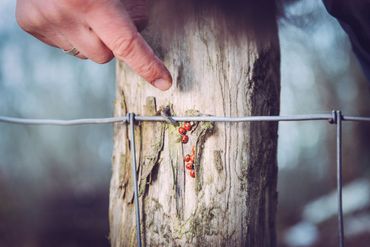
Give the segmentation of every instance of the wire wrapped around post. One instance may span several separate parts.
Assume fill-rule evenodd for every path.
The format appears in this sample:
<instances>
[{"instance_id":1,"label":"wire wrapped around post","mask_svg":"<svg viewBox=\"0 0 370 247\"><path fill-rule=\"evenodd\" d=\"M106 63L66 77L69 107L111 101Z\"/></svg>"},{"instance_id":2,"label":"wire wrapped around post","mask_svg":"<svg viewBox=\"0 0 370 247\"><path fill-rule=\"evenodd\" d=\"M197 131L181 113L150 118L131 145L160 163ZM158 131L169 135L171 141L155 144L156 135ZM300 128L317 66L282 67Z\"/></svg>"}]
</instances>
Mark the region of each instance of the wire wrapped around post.
<instances>
[{"instance_id":1,"label":"wire wrapped around post","mask_svg":"<svg viewBox=\"0 0 370 247\"><path fill-rule=\"evenodd\" d=\"M131 157L132 163L131 161L132 169L133 184L134 194L135 214L136 222L136 228L137 246L142 247L141 234L141 226L140 211L138 190L137 173L136 151L135 140L135 114L133 113L128 113L129 124L130 134L130 141Z\"/></svg>"}]
</instances>

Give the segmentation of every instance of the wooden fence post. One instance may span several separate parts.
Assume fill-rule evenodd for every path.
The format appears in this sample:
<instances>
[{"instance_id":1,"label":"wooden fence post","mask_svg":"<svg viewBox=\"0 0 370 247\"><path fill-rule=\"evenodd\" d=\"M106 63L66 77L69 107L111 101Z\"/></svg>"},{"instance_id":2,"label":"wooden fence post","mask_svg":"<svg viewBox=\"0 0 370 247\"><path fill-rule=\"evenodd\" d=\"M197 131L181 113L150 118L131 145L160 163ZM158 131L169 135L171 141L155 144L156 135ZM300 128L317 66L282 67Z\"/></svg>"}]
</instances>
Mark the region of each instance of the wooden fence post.
<instances>
[{"instance_id":1,"label":"wooden fence post","mask_svg":"<svg viewBox=\"0 0 370 247\"><path fill-rule=\"evenodd\" d=\"M143 243L147 246L276 246L275 219L277 199L276 185L277 175L277 123L198 123L189 134L189 141L186 145L178 141L177 127L166 123L141 122L135 126L142 230L141 234ZM280 75L280 54L274 1L199 1L160 0L152 2L148 27L144 31L144 36L169 69L174 79L173 87L167 92L160 92L145 82L122 63L117 64L117 94L114 115L121 116L131 112L140 115L158 115L161 107L169 106L173 114L179 116L205 114L224 116L279 115ZM115 126L113 162L110 198L110 239L112 246L132 246L136 244L135 216L134 210L128 127L122 124ZM183 160L184 155L190 153L194 145L196 178L192 178L186 169Z\"/></svg>"}]
</instances>

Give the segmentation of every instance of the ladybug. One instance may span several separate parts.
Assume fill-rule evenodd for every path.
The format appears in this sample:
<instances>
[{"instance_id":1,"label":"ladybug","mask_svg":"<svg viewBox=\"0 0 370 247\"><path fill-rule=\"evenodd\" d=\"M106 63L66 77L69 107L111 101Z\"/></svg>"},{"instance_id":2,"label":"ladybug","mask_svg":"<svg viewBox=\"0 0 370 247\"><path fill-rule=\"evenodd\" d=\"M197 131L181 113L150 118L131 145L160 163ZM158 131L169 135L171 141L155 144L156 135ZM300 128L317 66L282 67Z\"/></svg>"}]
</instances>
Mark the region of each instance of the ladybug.
<instances>
[{"instance_id":1,"label":"ladybug","mask_svg":"<svg viewBox=\"0 0 370 247\"><path fill-rule=\"evenodd\" d=\"M186 169L191 170L193 170L194 169L193 164L192 162L188 162L187 164L186 162Z\"/></svg>"},{"instance_id":2,"label":"ladybug","mask_svg":"<svg viewBox=\"0 0 370 247\"><path fill-rule=\"evenodd\" d=\"M189 174L190 174L191 178L192 176L194 179L196 174L194 170L191 170Z\"/></svg>"},{"instance_id":3,"label":"ladybug","mask_svg":"<svg viewBox=\"0 0 370 247\"><path fill-rule=\"evenodd\" d=\"M195 155L193 154L191 155L190 156L190 161L194 162L195 160Z\"/></svg>"},{"instance_id":4,"label":"ladybug","mask_svg":"<svg viewBox=\"0 0 370 247\"><path fill-rule=\"evenodd\" d=\"M191 158L189 154L187 154L184 158L185 163L186 162L189 162Z\"/></svg>"},{"instance_id":5,"label":"ladybug","mask_svg":"<svg viewBox=\"0 0 370 247\"><path fill-rule=\"evenodd\" d=\"M178 131L181 135L185 135L187 131L184 127L180 127L179 126Z\"/></svg>"},{"instance_id":6,"label":"ladybug","mask_svg":"<svg viewBox=\"0 0 370 247\"><path fill-rule=\"evenodd\" d=\"M181 139L181 142L185 144L189 141L189 137L187 135L183 135Z\"/></svg>"},{"instance_id":7,"label":"ladybug","mask_svg":"<svg viewBox=\"0 0 370 247\"><path fill-rule=\"evenodd\" d=\"M186 131L190 131L192 128L192 126L190 122L185 122L183 127Z\"/></svg>"}]
</instances>

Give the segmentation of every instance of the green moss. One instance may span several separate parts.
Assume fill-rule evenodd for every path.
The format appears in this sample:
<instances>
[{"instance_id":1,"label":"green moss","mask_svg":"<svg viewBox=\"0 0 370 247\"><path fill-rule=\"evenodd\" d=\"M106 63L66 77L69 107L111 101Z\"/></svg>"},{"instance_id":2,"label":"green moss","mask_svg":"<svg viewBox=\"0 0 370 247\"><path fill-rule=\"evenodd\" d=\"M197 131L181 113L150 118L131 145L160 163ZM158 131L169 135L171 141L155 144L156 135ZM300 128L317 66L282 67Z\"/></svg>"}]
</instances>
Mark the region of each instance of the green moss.
<instances>
[{"instance_id":1,"label":"green moss","mask_svg":"<svg viewBox=\"0 0 370 247\"><path fill-rule=\"evenodd\" d=\"M177 221L175 224L174 228L174 232L177 237L177 238L182 239L186 235L188 240L189 238L192 233L191 231L190 233L190 222L191 222L193 218L192 218L193 216L184 221Z\"/></svg>"},{"instance_id":2,"label":"green moss","mask_svg":"<svg viewBox=\"0 0 370 247\"><path fill-rule=\"evenodd\" d=\"M186 110L185 113L186 116L199 116L200 115L200 111L199 111L195 109L188 109L190 110Z\"/></svg>"},{"instance_id":3,"label":"green moss","mask_svg":"<svg viewBox=\"0 0 370 247\"><path fill-rule=\"evenodd\" d=\"M178 126L175 126L171 124L166 124L166 128L168 131L170 135L178 135Z\"/></svg>"},{"instance_id":4,"label":"green moss","mask_svg":"<svg viewBox=\"0 0 370 247\"><path fill-rule=\"evenodd\" d=\"M202 122L200 126L201 128L201 129L209 131L212 131L214 127L214 123L212 122Z\"/></svg>"},{"instance_id":5,"label":"green moss","mask_svg":"<svg viewBox=\"0 0 370 247\"><path fill-rule=\"evenodd\" d=\"M217 219L216 215L219 215L221 210L214 202L210 202L212 203L207 207L202 205L198 206L197 210L185 221L181 223L179 222L175 225L174 230L176 237L180 239L185 237L187 243L191 243L195 237L197 240L201 240L206 235L214 235L218 234L217 226L217 222L213 222Z\"/></svg>"}]
</instances>

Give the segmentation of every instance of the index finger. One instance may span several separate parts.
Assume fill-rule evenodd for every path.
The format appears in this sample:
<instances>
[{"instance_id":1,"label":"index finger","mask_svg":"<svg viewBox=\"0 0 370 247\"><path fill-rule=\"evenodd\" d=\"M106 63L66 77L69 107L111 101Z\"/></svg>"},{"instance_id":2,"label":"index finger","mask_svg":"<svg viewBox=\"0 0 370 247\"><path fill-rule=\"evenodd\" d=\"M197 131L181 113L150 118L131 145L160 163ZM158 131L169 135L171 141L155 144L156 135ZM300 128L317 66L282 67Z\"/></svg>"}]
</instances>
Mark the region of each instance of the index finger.
<instances>
[{"instance_id":1,"label":"index finger","mask_svg":"<svg viewBox=\"0 0 370 247\"><path fill-rule=\"evenodd\" d=\"M102 41L112 52L116 58L125 62L139 75L156 87L162 90L166 90L170 88L172 84L172 78L169 72L160 59L155 55L153 51L138 32L123 5L120 1L103 1L103 3L95 6L87 12L87 22Z\"/></svg>"}]
</instances>

